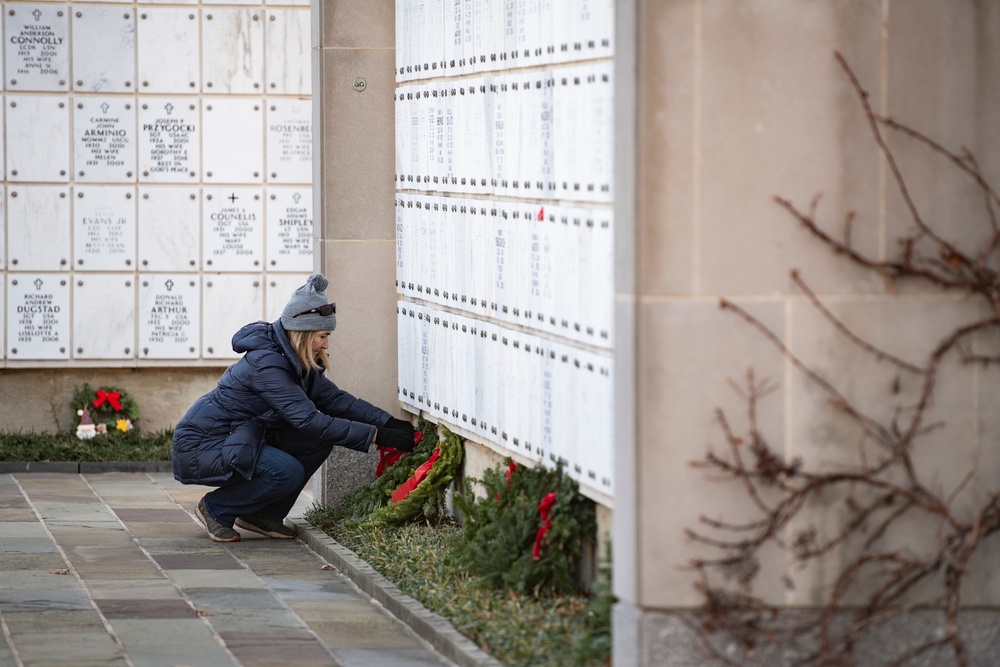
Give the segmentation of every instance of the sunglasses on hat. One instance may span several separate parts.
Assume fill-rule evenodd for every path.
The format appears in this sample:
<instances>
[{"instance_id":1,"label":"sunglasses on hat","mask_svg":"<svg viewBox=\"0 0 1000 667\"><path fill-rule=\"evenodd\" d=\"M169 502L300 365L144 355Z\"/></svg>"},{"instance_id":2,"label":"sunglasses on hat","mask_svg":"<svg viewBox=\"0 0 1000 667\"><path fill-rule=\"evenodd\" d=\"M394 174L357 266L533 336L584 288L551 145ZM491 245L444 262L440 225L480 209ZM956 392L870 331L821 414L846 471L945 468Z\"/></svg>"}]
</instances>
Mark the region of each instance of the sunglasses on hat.
<instances>
[{"instance_id":1,"label":"sunglasses on hat","mask_svg":"<svg viewBox=\"0 0 1000 667\"><path fill-rule=\"evenodd\" d=\"M330 304L326 304L322 306L304 311L292 316L294 318L304 315L313 314L317 314L323 317L326 317L336 313L336 306L335 302Z\"/></svg>"}]
</instances>

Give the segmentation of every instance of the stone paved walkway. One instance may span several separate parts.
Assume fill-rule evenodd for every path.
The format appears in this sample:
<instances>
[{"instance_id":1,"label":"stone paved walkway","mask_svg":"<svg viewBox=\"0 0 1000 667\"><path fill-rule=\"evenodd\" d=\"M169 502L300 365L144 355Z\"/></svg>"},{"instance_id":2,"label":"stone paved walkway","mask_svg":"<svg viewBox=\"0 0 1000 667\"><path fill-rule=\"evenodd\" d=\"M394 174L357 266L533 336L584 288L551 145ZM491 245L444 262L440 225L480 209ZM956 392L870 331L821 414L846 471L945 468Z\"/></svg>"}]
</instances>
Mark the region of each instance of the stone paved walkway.
<instances>
[{"instance_id":1,"label":"stone paved walkway","mask_svg":"<svg viewBox=\"0 0 1000 667\"><path fill-rule=\"evenodd\" d=\"M241 665L245 666L438 667L451 664L300 540L272 540L243 531L241 543L212 543L192 510L207 488L180 485L167 473L113 473L101 474L15 473L0 476L0 667L55 665L192 666ZM303 497L293 514L303 510L309 499Z\"/></svg>"}]
</instances>

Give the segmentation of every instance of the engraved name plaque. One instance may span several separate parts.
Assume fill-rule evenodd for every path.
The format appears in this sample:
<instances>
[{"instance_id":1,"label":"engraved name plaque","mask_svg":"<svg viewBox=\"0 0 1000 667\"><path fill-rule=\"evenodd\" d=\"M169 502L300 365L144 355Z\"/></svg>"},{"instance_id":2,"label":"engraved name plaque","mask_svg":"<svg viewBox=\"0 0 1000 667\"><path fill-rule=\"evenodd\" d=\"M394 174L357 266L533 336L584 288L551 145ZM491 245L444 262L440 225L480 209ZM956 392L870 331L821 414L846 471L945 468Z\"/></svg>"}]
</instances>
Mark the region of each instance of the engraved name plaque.
<instances>
[{"instance_id":1,"label":"engraved name plaque","mask_svg":"<svg viewBox=\"0 0 1000 667\"><path fill-rule=\"evenodd\" d=\"M199 115L197 103L189 99L146 98L139 106L138 114L139 130L139 178L141 182L164 182L168 183L195 182L200 166L199 141Z\"/></svg>"},{"instance_id":2,"label":"engraved name plaque","mask_svg":"<svg viewBox=\"0 0 1000 667\"><path fill-rule=\"evenodd\" d=\"M268 180L273 183L310 183L312 179L312 112L310 102L303 100L297 100L290 102L283 100L273 100L269 102L267 117L267 172Z\"/></svg>"},{"instance_id":3,"label":"engraved name plaque","mask_svg":"<svg viewBox=\"0 0 1000 667\"><path fill-rule=\"evenodd\" d=\"M140 278L139 293L139 359L193 359L198 357L200 320L200 277L195 275L146 274Z\"/></svg>"},{"instance_id":4,"label":"engraved name plaque","mask_svg":"<svg viewBox=\"0 0 1000 667\"><path fill-rule=\"evenodd\" d=\"M4 27L6 72L5 82L10 90L43 91L63 91L68 89L70 53L68 5L44 4L16 4L7 5Z\"/></svg>"},{"instance_id":5,"label":"engraved name plaque","mask_svg":"<svg viewBox=\"0 0 1000 667\"><path fill-rule=\"evenodd\" d=\"M7 276L7 356L9 360L31 360L64 359L69 358L70 289L68 277L50 274L15 274Z\"/></svg>"},{"instance_id":6,"label":"engraved name plaque","mask_svg":"<svg viewBox=\"0 0 1000 667\"><path fill-rule=\"evenodd\" d=\"M203 235L203 269L213 271L260 271L263 253L263 203L258 188L236 187L232 188L204 188L202 229Z\"/></svg>"},{"instance_id":7,"label":"engraved name plaque","mask_svg":"<svg viewBox=\"0 0 1000 667\"><path fill-rule=\"evenodd\" d=\"M313 264L314 229L312 210L312 194L310 188L270 188L267 197L267 265L269 270L284 271L310 271Z\"/></svg>"},{"instance_id":8,"label":"engraved name plaque","mask_svg":"<svg viewBox=\"0 0 1000 667\"><path fill-rule=\"evenodd\" d=\"M74 265L78 271L131 271L135 264L136 242L136 213L134 188L130 186L97 187L93 186L77 186L75 190L75 201L73 209Z\"/></svg>"},{"instance_id":9,"label":"engraved name plaque","mask_svg":"<svg viewBox=\"0 0 1000 667\"><path fill-rule=\"evenodd\" d=\"M106 183L111 182L134 182L136 169L136 111L133 102L112 97L104 98L89 98L79 98L74 105L75 151L76 180L82 182Z\"/></svg>"}]
</instances>

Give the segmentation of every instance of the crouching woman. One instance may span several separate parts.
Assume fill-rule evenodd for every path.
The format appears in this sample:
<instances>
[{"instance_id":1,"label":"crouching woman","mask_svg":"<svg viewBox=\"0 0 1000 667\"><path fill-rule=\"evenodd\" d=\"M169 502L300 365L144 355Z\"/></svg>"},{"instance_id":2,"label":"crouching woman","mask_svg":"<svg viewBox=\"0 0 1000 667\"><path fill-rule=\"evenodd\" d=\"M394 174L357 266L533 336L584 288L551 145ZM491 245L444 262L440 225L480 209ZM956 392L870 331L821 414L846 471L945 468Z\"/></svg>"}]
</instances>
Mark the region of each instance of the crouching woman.
<instances>
[{"instance_id":1,"label":"crouching woman","mask_svg":"<svg viewBox=\"0 0 1000 667\"><path fill-rule=\"evenodd\" d=\"M283 522L306 483L336 446L367 452L373 443L409 452L414 447L412 424L342 390L326 378L328 338L336 326L336 307L326 299L327 278L315 273L294 293L276 322L254 322L243 327L233 336L233 350L244 355L225 371L216 388L196 401L175 427L172 452L174 477L182 483L217 486L198 502L195 513L215 542L236 542L241 538L233 526L274 538L292 538L297 533Z\"/></svg>"}]
</instances>

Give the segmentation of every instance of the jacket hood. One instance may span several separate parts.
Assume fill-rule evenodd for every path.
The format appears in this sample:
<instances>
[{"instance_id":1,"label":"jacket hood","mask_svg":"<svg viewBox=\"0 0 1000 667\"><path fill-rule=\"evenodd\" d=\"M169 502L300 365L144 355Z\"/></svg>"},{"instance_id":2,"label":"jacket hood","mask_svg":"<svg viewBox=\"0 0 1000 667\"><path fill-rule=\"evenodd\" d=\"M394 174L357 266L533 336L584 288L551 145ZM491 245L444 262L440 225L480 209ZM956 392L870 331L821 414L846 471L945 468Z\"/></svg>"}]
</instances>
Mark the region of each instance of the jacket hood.
<instances>
[{"instance_id":1,"label":"jacket hood","mask_svg":"<svg viewBox=\"0 0 1000 667\"><path fill-rule=\"evenodd\" d=\"M232 346L235 352L239 353L256 352L274 352L284 356L298 374L302 374L303 370L301 363L289 340L287 333L279 321L272 323L258 321L246 325L236 332L232 340Z\"/></svg>"},{"instance_id":2,"label":"jacket hood","mask_svg":"<svg viewBox=\"0 0 1000 667\"><path fill-rule=\"evenodd\" d=\"M274 335L272 325L262 321L247 324L235 333L232 339L232 347L235 352L242 353L257 350L266 350L270 349L278 351L279 347Z\"/></svg>"}]
</instances>

